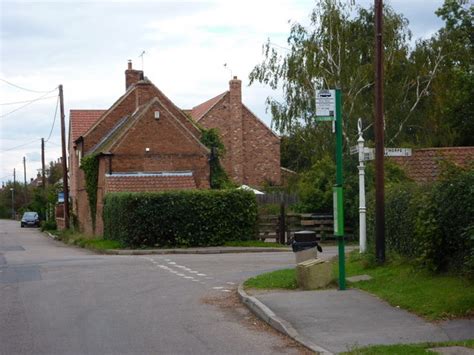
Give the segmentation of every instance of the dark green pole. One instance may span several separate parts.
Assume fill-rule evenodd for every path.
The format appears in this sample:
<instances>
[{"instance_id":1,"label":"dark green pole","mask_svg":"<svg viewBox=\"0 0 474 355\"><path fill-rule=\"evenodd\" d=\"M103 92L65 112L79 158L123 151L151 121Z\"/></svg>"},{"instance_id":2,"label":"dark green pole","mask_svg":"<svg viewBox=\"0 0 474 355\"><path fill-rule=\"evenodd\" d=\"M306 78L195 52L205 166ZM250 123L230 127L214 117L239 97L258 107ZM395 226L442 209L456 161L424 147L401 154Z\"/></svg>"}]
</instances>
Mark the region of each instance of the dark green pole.
<instances>
[{"instance_id":1,"label":"dark green pole","mask_svg":"<svg viewBox=\"0 0 474 355\"><path fill-rule=\"evenodd\" d=\"M334 205L335 235L338 239L339 273L339 290L346 290L345 271L344 230L343 190L343 166L342 153L343 145L342 122L342 97L340 89L336 89L336 124L335 128L336 138L336 184L334 188Z\"/></svg>"}]
</instances>

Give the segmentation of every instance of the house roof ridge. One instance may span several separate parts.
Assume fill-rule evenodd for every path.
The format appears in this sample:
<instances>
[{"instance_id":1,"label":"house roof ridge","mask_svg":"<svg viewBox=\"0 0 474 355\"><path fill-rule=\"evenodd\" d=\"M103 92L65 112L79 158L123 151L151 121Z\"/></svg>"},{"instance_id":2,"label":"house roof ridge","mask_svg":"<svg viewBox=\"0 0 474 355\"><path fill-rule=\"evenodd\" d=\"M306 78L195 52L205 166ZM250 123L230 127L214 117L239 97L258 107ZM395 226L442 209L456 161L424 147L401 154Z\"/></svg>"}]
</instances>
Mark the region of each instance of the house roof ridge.
<instances>
[{"instance_id":1,"label":"house roof ridge","mask_svg":"<svg viewBox=\"0 0 474 355\"><path fill-rule=\"evenodd\" d=\"M269 131L273 134L276 138L281 139L281 137L269 127L251 110L243 103L242 102L242 106L249 111L254 118Z\"/></svg>"},{"instance_id":2,"label":"house roof ridge","mask_svg":"<svg viewBox=\"0 0 474 355\"><path fill-rule=\"evenodd\" d=\"M200 107L204 107L206 109L196 117L192 118L197 122L198 122L213 108L224 98L229 91L228 90L198 105L194 106L191 110L191 116L193 112ZM209 107L205 106L209 104Z\"/></svg>"}]
</instances>

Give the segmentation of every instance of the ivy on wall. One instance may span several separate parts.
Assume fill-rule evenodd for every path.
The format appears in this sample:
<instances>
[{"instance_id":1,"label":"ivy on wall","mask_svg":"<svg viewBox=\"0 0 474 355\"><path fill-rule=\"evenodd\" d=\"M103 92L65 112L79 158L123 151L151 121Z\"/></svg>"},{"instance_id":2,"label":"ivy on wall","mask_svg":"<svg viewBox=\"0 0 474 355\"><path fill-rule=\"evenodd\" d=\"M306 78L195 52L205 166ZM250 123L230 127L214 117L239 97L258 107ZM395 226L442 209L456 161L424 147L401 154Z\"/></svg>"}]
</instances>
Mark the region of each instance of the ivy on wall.
<instances>
[{"instance_id":1,"label":"ivy on wall","mask_svg":"<svg viewBox=\"0 0 474 355\"><path fill-rule=\"evenodd\" d=\"M210 185L212 189L222 189L227 188L234 187L234 185L230 180L227 174L221 165L219 157L223 156L225 153L225 147L221 140L217 129L205 129L201 127L201 143L202 143L211 150L210 167L210 172L211 176L210 181Z\"/></svg>"},{"instance_id":2,"label":"ivy on wall","mask_svg":"<svg viewBox=\"0 0 474 355\"><path fill-rule=\"evenodd\" d=\"M88 197L93 229L95 230L96 220L97 196L98 181L99 165L99 154L98 153L94 154L88 155L81 159L81 164L80 168L84 171L85 175L85 186Z\"/></svg>"}]
</instances>

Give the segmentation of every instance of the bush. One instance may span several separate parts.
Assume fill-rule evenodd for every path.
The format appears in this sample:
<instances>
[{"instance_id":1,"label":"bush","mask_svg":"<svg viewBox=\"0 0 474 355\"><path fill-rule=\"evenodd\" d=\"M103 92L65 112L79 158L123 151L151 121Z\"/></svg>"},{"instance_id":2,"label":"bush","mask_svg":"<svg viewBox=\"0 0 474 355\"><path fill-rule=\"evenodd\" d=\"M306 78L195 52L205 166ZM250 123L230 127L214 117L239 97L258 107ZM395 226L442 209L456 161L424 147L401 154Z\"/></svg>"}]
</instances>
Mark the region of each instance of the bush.
<instances>
[{"instance_id":1,"label":"bush","mask_svg":"<svg viewBox=\"0 0 474 355\"><path fill-rule=\"evenodd\" d=\"M55 220L49 220L47 221L42 221L41 224L41 231L48 230L56 230L57 228L57 226Z\"/></svg>"},{"instance_id":2,"label":"bush","mask_svg":"<svg viewBox=\"0 0 474 355\"><path fill-rule=\"evenodd\" d=\"M104 206L104 239L117 240L129 247L152 247L197 246L209 246L222 245L227 241L253 239L256 234L257 206L255 197L252 192L241 190L196 190L192 191L183 191L156 193L117 193L107 194Z\"/></svg>"},{"instance_id":3,"label":"bush","mask_svg":"<svg viewBox=\"0 0 474 355\"><path fill-rule=\"evenodd\" d=\"M420 260L432 270L437 271L457 270L472 275L474 274L472 257L474 253L474 243L472 230L474 229L474 169L464 169L449 167L448 173L443 176L440 181L435 184L418 216L416 232L420 250Z\"/></svg>"},{"instance_id":4,"label":"bush","mask_svg":"<svg viewBox=\"0 0 474 355\"><path fill-rule=\"evenodd\" d=\"M449 173L443 175L439 181L429 186L421 186L409 183L388 185L386 189L385 198L386 247L388 252L394 252L401 255L415 258L425 267L436 272L453 271L473 277L474 273L474 169L464 169L449 167ZM373 194L370 200L368 214L368 226L374 226ZM373 228L367 228L368 238L372 244L375 236Z\"/></svg>"}]
</instances>

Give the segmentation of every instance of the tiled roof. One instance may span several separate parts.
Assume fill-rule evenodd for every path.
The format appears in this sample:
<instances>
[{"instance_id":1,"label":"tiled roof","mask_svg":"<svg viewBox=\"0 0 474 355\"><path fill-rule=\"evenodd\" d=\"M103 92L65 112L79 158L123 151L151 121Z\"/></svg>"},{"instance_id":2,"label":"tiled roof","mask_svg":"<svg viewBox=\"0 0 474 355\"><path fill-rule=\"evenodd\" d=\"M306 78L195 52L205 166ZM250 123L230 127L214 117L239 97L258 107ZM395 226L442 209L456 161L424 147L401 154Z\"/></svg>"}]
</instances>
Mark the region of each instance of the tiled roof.
<instances>
[{"instance_id":1,"label":"tiled roof","mask_svg":"<svg viewBox=\"0 0 474 355\"><path fill-rule=\"evenodd\" d=\"M196 189L196 184L192 174L119 174L106 175L106 192L154 192L168 190Z\"/></svg>"},{"instance_id":2,"label":"tiled roof","mask_svg":"<svg viewBox=\"0 0 474 355\"><path fill-rule=\"evenodd\" d=\"M444 161L448 161L460 166L465 166L471 162L474 162L474 147L447 147L445 148L437 148L413 149L412 156L404 157L392 157L389 159L395 162L404 169L408 176L410 178L419 183L431 182L437 179L441 171L440 162Z\"/></svg>"},{"instance_id":3,"label":"tiled roof","mask_svg":"<svg viewBox=\"0 0 474 355\"><path fill-rule=\"evenodd\" d=\"M73 109L75 110L70 110L70 114L71 138L71 142L73 142L87 131L100 117L107 110L77 110Z\"/></svg>"},{"instance_id":4,"label":"tiled roof","mask_svg":"<svg viewBox=\"0 0 474 355\"><path fill-rule=\"evenodd\" d=\"M197 122L215 105L227 94L227 91L223 93L199 105L194 107L192 110L183 110L190 112L191 115L193 119Z\"/></svg>"}]
</instances>

